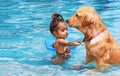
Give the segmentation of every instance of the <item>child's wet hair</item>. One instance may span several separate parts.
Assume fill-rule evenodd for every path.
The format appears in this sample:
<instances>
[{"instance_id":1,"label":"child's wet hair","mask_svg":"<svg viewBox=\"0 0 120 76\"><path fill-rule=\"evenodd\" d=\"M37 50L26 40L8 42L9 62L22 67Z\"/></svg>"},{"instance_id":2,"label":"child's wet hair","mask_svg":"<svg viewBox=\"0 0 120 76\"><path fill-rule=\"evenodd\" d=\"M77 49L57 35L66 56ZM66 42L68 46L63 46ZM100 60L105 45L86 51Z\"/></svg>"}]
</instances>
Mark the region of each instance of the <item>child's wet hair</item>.
<instances>
[{"instance_id":1,"label":"child's wet hair","mask_svg":"<svg viewBox=\"0 0 120 76\"><path fill-rule=\"evenodd\" d=\"M52 20L50 24L50 31L54 36L53 31L55 31L56 27L57 27L59 22L64 22L64 20L62 16L60 14L54 13L52 16Z\"/></svg>"}]
</instances>

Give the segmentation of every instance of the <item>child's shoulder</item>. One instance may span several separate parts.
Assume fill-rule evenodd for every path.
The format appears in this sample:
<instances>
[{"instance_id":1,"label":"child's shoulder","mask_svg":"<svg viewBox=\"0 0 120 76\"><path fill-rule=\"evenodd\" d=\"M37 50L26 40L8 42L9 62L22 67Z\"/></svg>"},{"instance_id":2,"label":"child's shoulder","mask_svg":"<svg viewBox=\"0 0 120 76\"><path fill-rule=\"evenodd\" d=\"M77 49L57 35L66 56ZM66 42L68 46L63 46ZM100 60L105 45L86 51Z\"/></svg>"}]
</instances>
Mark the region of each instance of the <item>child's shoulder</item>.
<instances>
[{"instance_id":1,"label":"child's shoulder","mask_svg":"<svg viewBox=\"0 0 120 76\"><path fill-rule=\"evenodd\" d=\"M59 44L61 44L62 42L62 44L66 42L66 40L64 39L57 39L55 42Z\"/></svg>"},{"instance_id":2,"label":"child's shoulder","mask_svg":"<svg viewBox=\"0 0 120 76\"><path fill-rule=\"evenodd\" d=\"M66 41L63 39L58 39L55 41L59 42Z\"/></svg>"}]
</instances>

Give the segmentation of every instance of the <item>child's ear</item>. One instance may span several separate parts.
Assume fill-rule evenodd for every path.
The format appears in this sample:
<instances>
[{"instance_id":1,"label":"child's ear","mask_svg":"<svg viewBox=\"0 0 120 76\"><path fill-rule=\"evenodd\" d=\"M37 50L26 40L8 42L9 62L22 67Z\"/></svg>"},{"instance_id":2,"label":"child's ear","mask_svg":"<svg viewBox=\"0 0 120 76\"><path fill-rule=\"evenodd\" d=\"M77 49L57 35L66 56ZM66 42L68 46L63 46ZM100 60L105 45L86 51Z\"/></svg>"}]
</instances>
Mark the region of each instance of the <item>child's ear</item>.
<instances>
[{"instance_id":1,"label":"child's ear","mask_svg":"<svg viewBox=\"0 0 120 76\"><path fill-rule=\"evenodd\" d=\"M55 31L53 31L53 33L56 37L57 36L57 32Z\"/></svg>"}]
</instances>

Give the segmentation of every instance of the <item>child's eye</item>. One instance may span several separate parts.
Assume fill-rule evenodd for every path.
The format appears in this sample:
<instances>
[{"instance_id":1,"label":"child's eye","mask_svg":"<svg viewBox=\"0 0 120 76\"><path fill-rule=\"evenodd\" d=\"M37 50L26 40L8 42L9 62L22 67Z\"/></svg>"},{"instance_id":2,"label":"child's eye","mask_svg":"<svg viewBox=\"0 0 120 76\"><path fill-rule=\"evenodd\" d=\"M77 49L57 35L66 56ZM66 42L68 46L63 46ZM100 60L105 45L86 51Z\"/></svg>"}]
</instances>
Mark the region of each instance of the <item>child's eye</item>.
<instances>
[{"instance_id":1,"label":"child's eye","mask_svg":"<svg viewBox=\"0 0 120 76\"><path fill-rule=\"evenodd\" d=\"M67 29L63 29L62 32L69 30L66 28Z\"/></svg>"},{"instance_id":2,"label":"child's eye","mask_svg":"<svg viewBox=\"0 0 120 76\"><path fill-rule=\"evenodd\" d=\"M64 30L61 31L64 32Z\"/></svg>"}]
</instances>

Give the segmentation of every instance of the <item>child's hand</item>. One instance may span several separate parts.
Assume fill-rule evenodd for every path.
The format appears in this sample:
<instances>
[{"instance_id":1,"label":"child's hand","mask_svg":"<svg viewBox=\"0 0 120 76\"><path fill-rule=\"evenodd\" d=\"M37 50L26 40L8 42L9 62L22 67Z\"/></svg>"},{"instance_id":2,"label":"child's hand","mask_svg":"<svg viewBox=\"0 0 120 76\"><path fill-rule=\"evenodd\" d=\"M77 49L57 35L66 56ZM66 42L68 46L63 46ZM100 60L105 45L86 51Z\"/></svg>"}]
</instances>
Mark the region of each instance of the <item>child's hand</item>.
<instances>
[{"instance_id":1,"label":"child's hand","mask_svg":"<svg viewBox=\"0 0 120 76\"><path fill-rule=\"evenodd\" d=\"M77 41L74 41L75 46L79 46L80 45L80 41L79 40L75 40Z\"/></svg>"}]
</instances>

